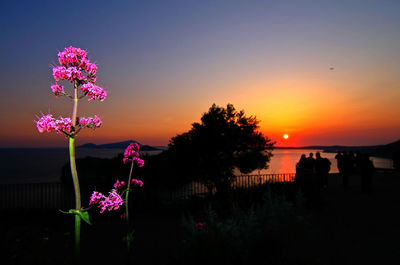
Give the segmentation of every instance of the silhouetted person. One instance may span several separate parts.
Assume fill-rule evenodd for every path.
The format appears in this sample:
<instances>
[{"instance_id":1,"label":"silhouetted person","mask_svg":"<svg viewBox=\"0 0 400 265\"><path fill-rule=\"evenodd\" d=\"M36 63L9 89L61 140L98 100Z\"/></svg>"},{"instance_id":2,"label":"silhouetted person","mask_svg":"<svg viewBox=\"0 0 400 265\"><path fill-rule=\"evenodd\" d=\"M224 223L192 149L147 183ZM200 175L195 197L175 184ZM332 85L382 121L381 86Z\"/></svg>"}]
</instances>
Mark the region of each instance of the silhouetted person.
<instances>
[{"instance_id":1,"label":"silhouetted person","mask_svg":"<svg viewBox=\"0 0 400 265\"><path fill-rule=\"evenodd\" d=\"M305 196L308 197L311 192L311 190L313 179L313 170L309 168L309 161L305 154L302 154L300 158L300 159L296 165L296 183L301 190L303 191Z\"/></svg>"},{"instance_id":2,"label":"silhouetted person","mask_svg":"<svg viewBox=\"0 0 400 265\"><path fill-rule=\"evenodd\" d=\"M296 164L296 183L298 186L303 188L302 186L304 185L305 177L306 170L304 165L306 160L306 155L304 154L302 154L299 161Z\"/></svg>"},{"instance_id":3,"label":"silhouetted person","mask_svg":"<svg viewBox=\"0 0 400 265\"><path fill-rule=\"evenodd\" d=\"M326 158L322 158L319 152L316 153L315 166L315 170L319 183L320 188L322 188L326 189L328 185L328 179L330 168L331 162Z\"/></svg>"},{"instance_id":4,"label":"silhouetted person","mask_svg":"<svg viewBox=\"0 0 400 265\"><path fill-rule=\"evenodd\" d=\"M365 154L360 157L358 166L360 175L361 177L361 187L363 192L372 193L372 180L375 167L374 167L373 163L370 159L369 154Z\"/></svg>"},{"instance_id":5,"label":"silhouetted person","mask_svg":"<svg viewBox=\"0 0 400 265\"><path fill-rule=\"evenodd\" d=\"M349 183L349 177L354 173L355 165L355 160L354 153L352 152L344 152L343 159L343 167L342 171L343 181L343 187L346 188L348 187Z\"/></svg>"},{"instance_id":6,"label":"silhouetted person","mask_svg":"<svg viewBox=\"0 0 400 265\"><path fill-rule=\"evenodd\" d=\"M302 163L302 167L304 170L303 178L304 178L302 189L304 192L305 197L311 201L312 201L312 203L318 202L320 189L319 188L319 182L317 174L315 174L315 163L314 154L310 152L309 156L304 159L304 157L301 159Z\"/></svg>"},{"instance_id":7,"label":"silhouetted person","mask_svg":"<svg viewBox=\"0 0 400 265\"><path fill-rule=\"evenodd\" d=\"M335 157L336 161L337 159L337 167L339 171L340 174L343 174L344 157L344 156L341 152L337 152L336 156Z\"/></svg>"},{"instance_id":8,"label":"silhouetted person","mask_svg":"<svg viewBox=\"0 0 400 265\"><path fill-rule=\"evenodd\" d=\"M309 171L307 172L314 173L315 171L315 159L313 157L313 153L310 153L308 158L307 156L305 163L305 168Z\"/></svg>"},{"instance_id":9,"label":"silhouetted person","mask_svg":"<svg viewBox=\"0 0 400 265\"><path fill-rule=\"evenodd\" d=\"M299 161L297 162L296 167L296 174L300 174L305 173L305 169L304 165L306 160L306 155L304 154L302 154Z\"/></svg>"}]
</instances>

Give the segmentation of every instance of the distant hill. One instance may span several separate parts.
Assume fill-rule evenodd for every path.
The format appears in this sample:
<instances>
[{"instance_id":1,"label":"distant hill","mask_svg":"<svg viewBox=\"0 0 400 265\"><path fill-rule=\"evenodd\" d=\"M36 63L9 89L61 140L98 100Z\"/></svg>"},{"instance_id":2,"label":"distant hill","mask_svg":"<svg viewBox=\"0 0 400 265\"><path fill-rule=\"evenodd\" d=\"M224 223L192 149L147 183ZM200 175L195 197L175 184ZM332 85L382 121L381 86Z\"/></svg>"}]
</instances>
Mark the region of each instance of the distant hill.
<instances>
[{"instance_id":1,"label":"distant hill","mask_svg":"<svg viewBox=\"0 0 400 265\"><path fill-rule=\"evenodd\" d=\"M379 147L372 153L374 156L387 157L393 157L393 154L398 153L400 153L400 140L397 141L386 145L384 145Z\"/></svg>"},{"instance_id":2,"label":"distant hill","mask_svg":"<svg viewBox=\"0 0 400 265\"><path fill-rule=\"evenodd\" d=\"M325 152L331 152L357 150L374 150L377 148L382 146L383 145L371 146L342 146L338 145L330 146L323 146L317 145L319 146L312 146L292 147L274 147L274 149L310 149L315 150L317 149L322 150Z\"/></svg>"},{"instance_id":3,"label":"distant hill","mask_svg":"<svg viewBox=\"0 0 400 265\"><path fill-rule=\"evenodd\" d=\"M325 152L329 153L333 153L347 151L360 152L364 153L368 153L372 156L379 157L392 158L394 153L400 153L400 140L386 145L361 146L342 146L338 145L330 146L314 146L292 147L275 147L275 149L319 149Z\"/></svg>"},{"instance_id":4,"label":"distant hill","mask_svg":"<svg viewBox=\"0 0 400 265\"><path fill-rule=\"evenodd\" d=\"M130 143L134 142L138 144L139 144L141 152L142 151L150 151L165 150L159 147L155 147L147 145L143 145L136 141L130 140L128 141L124 141L120 142L112 143L97 145L93 143L89 143L78 146L78 148L85 148L104 149L125 149Z\"/></svg>"}]
</instances>

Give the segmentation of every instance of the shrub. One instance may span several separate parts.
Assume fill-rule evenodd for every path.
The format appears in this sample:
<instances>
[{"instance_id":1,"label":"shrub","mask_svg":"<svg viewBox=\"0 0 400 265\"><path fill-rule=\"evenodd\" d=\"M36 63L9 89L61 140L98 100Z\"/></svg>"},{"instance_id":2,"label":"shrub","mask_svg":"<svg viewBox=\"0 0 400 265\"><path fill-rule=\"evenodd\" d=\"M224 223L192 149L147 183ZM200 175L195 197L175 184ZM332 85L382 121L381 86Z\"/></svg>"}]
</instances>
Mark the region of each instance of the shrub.
<instances>
[{"instance_id":1,"label":"shrub","mask_svg":"<svg viewBox=\"0 0 400 265\"><path fill-rule=\"evenodd\" d=\"M302 195L298 194L295 203L290 202L283 197L274 195L268 190L264 195L261 203L254 203L248 208L239 207L237 203L232 203L227 214L223 215L215 211L213 207L208 206L202 215L196 220L191 214L183 218L183 224L185 228L184 249L184 260L190 260L190 264L205 264L209 262L223 264L256 264L260 259L263 263L274 264L281 264L284 256L285 245L289 243L298 233L303 231L307 223L302 209L303 203Z\"/></svg>"}]
</instances>

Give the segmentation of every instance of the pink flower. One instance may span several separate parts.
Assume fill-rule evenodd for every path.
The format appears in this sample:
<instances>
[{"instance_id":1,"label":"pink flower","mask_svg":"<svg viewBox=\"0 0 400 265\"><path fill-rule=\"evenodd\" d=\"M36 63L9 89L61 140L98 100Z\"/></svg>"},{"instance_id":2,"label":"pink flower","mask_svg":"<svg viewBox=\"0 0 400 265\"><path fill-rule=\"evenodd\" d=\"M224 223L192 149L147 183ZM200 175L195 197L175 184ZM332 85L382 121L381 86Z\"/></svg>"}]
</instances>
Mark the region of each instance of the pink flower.
<instances>
[{"instance_id":1,"label":"pink flower","mask_svg":"<svg viewBox=\"0 0 400 265\"><path fill-rule=\"evenodd\" d=\"M65 79L69 78L67 76L67 72L65 66L58 66L53 68L53 76L56 81L63 80L61 79Z\"/></svg>"},{"instance_id":2,"label":"pink flower","mask_svg":"<svg viewBox=\"0 0 400 265\"><path fill-rule=\"evenodd\" d=\"M45 131L49 132L53 130L55 130L56 127L54 119L51 114L46 114L48 115L43 115L36 123L38 131L41 133L42 133Z\"/></svg>"},{"instance_id":3,"label":"pink flower","mask_svg":"<svg viewBox=\"0 0 400 265\"><path fill-rule=\"evenodd\" d=\"M110 211L119 209L121 205L122 206L124 202L121 196L117 191L116 189L112 189L108 196L107 197L102 194L102 193L95 191L93 191L93 192L90 199L89 205L97 204L100 209L100 213L102 213L107 210ZM124 182L119 183L120 184Z\"/></svg>"},{"instance_id":4,"label":"pink flower","mask_svg":"<svg viewBox=\"0 0 400 265\"><path fill-rule=\"evenodd\" d=\"M204 224L201 222L199 222L196 224L196 228L201 231L204 229Z\"/></svg>"},{"instance_id":5,"label":"pink flower","mask_svg":"<svg viewBox=\"0 0 400 265\"><path fill-rule=\"evenodd\" d=\"M96 115L95 116L93 120L93 125L98 128L99 127L102 125L102 122L100 118Z\"/></svg>"},{"instance_id":6,"label":"pink flower","mask_svg":"<svg viewBox=\"0 0 400 265\"><path fill-rule=\"evenodd\" d=\"M138 187L142 187L144 183L142 183L144 182L140 180L132 179L131 183L140 186Z\"/></svg>"},{"instance_id":7,"label":"pink flower","mask_svg":"<svg viewBox=\"0 0 400 265\"><path fill-rule=\"evenodd\" d=\"M95 114L94 118L90 117L87 118L83 117L79 117L77 120L77 124L82 127L92 128L94 130L102 125L102 122L100 118L96 115Z\"/></svg>"},{"instance_id":8,"label":"pink flower","mask_svg":"<svg viewBox=\"0 0 400 265\"><path fill-rule=\"evenodd\" d=\"M132 143L125 149L124 154L123 162L124 164L126 163L133 162L140 167L143 167L144 165L144 160L140 159L139 156L139 151L140 147L138 143Z\"/></svg>"},{"instance_id":9,"label":"pink flower","mask_svg":"<svg viewBox=\"0 0 400 265\"><path fill-rule=\"evenodd\" d=\"M71 132L72 124L71 118L67 117L68 118L62 118L62 116L59 120L55 120L55 127L54 129L59 133L65 132L69 133Z\"/></svg>"},{"instance_id":10,"label":"pink flower","mask_svg":"<svg viewBox=\"0 0 400 265\"><path fill-rule=\"evenodd\" d=\"M140 146L136 143L132 143L125 149L124 154L124 156L127 157L138 157L139 155L139 150Z\"/></svg>"},{"instance_id":11,"label":"pink flower","mask_svg":"<svg viewBox=\"0 0 400 265\"><path fill-rule=\"evenodd\" d=\"M93 191L93 192L90 199L89 205L95 204L99 202L102 199L106 197L103 194L96 191Z\"/></svg>"},{"instance_id":12,"label":"pink flower","mask_svg":"<svg viewBox=\"0 0 400 265\"><path fill-rule=\"evenodd\" d=\"M94 118L88 117L90 118L80 117L77 120L77 124L82 127L85 127L90 128L94 130L97 128L101 128L100 127L103 123L100 118L96 115L94 115Z\"/></svg>"},{"instance_id":13,"label":"pink flower","mask_svg":"<svg viewBox=\"0 0 400 265\"><path fill-rule=\"evenodd\" d=\"M67 117L68 118L62 118L61 116L59 120L55 120L50 113L41 117L37 122L37 127L39 132L41 132L41 133L45 131L49 132L54 130L59 133L65 132L70 134L72 126L71 118Z\"/></svg>"},{"instance_id":14,"label":"pink flower","mask_svg":"<svg viewBox=\"0 0 400 265\"><path fill-rule=\"evenodd\" d=\"M82 91L82 93L84 93L89 97L88 101L90 101L94 99L100 99L98 100L103 101L106 99L107 95L107 94L104 89L91 83L86 83L88 84L84 84L80 87Z\"/></svg>"},{"instance_id":15,"label":"pink flower","mask_svg":"<svg viewBox=\"0 0 400 265\"><path fill-rule=\"evenodd\" d=\"M95 76L98 68L94 63L87 62L84 67L85 71L90 75L91 75Z\"/></svg>"},{"instance_id":16,"label":"pink flower","mask_svg":"<svg viewBox=\"0 0 400 265\"><path fill-rule=\"evenodd\" d=\"M52 91L56 96L57 97L58 97L63 94L65 93L64 88L63 86L58 84L57 82L55 85L54 83L51 87Z\"/></svg>"},{"instance_id":17,"label":"pink flower","mask_svg":"<svg viewBox=\"0 0 400 265\"><path fill-rule=\"evenodd\" d=\"M68 65L73 66L77 66L80 62L82 59L86 59L87 55L86 51L83 50L79 48L76 48L71 46L69 47L64 49L64 51L58 53L58 57L59 61L60 64L66 66Z\"/></svg>"},{"instance_id":18,"label":"pink flower","mask_svg":"<svg viewBox=\"0 0 400 265\"><path fill-rule=\"evenodd\" d=\"M83 80L86 78L83 75L81 70L76 67L70 67L66 69L66 72L67 80L71 81L78 80Z\"/></svg>"},{"instance_id":19,"label":"pink flower","mask_svg":"<svg viewBox=\"0 0 400 265\"><path fill-rule=\"evenodd\" d=\"M124 186L125 184L125 182L123 181L120 182L118 179L114 185L113 185L115 189L118 189Z\"/></svg>"},{"instance_id":20,"label":"pink flower","mask_svg":"<svg viewBox=\"0 0 400 265\"><path fill-rule=\"evenodd\" d=\"M143 167L144 165L144 160L137 157L134 157L133 160L137 166L138 165L139 167Z\"/></svg>"},{"instance_id":21,"label":"pink flower","mask_svg":"<svg viewBox=\"0 0 400 265\"><path fill-rule=\"evenodd\" d=\"M106 210L110 211L112 210L116 210L120 208L120 206L122 206L124 202L122 198L117 192L115 189L112 189L108 197L103 197L101 201L99 203L98 207L100 207L100 213L102 213Z\"/></svg>"}]
</instances>

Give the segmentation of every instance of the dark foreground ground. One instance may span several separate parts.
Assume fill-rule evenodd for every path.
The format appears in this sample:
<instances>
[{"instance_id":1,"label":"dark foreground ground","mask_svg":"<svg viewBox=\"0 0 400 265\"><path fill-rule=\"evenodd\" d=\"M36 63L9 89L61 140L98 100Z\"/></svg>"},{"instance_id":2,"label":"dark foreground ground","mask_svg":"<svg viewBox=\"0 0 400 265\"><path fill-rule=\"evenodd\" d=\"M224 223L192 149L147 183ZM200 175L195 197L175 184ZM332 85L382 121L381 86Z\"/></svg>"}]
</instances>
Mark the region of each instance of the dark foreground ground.
<instances>
[{"instance_id":1,"label":"dark foreground ground","mask_svg":"<svg viewBox=\"0 0 400 265\"><path fill-rule=\"evenodd\" d=\"M329 188L321 193L321 203L316 207L308 208L309 222L307 230L293 236L291 240L285 243L282 251L284 257L279 264L400 264L400 173L377 173L374 178L374 190L372 194L361 193L358 177L353 177L350 182L350 189L343 189L340 185L341 179L331 177ZM84 224L82 230L82 263L91 264L191 264L191 260L185 260L182 245L183 236L182 229L182 208L166 206L155 212L142 211L134 216L136 230L132 253L127 254L122 239L125 227L117 215L92 216L93 226ZM47 212L20 211L17 215L14 211L1 213L2 264L78 264L73 258L73 217L63 215L55 211ZM214 264L211 259L208 264ZM264 250L268 256L268 249ZM261 260L259 264L266 264Z\"/></svg>"}]
</instances>

